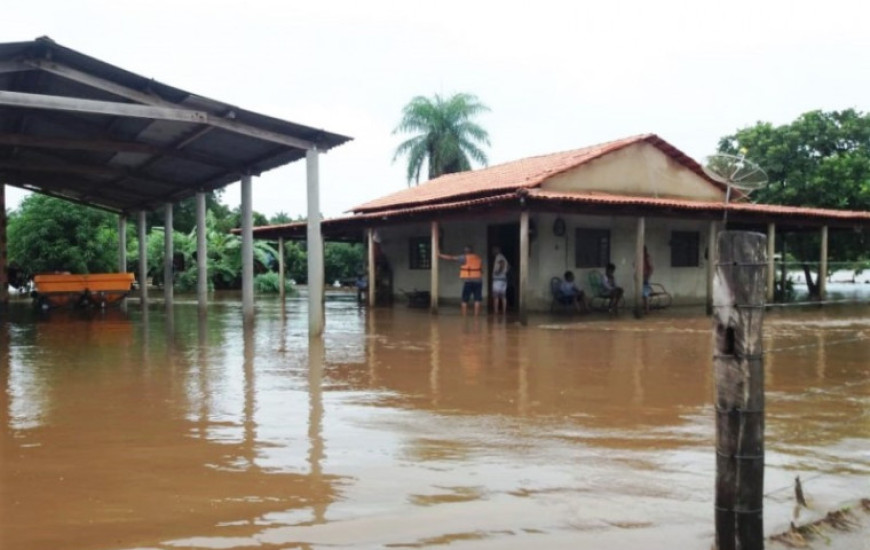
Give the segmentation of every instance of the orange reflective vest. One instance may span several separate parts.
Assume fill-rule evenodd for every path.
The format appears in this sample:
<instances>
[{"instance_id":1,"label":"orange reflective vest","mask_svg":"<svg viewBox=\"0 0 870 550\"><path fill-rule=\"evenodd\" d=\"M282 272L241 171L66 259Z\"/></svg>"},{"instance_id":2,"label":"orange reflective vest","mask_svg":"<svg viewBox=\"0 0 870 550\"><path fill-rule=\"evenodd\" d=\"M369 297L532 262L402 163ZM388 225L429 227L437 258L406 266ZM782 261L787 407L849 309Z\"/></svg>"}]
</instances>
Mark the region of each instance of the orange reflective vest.
<instances>
[{"instance_id":1,"label":"orange reflective vest","mask_svg":"<svg viewBox=\"0 0 870 550\"><path fill-rule=\"evenodd\" d=\"M465 258L465 263L460 268L460 279L482 279L482 259L477 255L472 253L464 254Z\"/></svg>"}]
</instances>

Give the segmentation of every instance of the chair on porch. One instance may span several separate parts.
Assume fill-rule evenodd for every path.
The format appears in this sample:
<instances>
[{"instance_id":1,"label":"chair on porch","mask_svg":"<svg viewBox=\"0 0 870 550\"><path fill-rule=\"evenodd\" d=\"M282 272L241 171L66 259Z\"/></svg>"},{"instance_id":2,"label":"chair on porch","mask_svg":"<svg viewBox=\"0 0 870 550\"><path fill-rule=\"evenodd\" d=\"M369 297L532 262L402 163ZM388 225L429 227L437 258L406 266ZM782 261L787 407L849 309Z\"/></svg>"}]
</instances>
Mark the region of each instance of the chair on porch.
<instances>
[{"instance_id":1,"label":"chair on porch","mask_svg":"<svg viewBox=\"0 0 870 550\"><path fill-rule=\"evenodd\" d=\"M603 276L598 270L593 270L588 273L589 293L588 303L590 308L595 311L603 312L608 310L610 302L610 295L604 286L603 280ZM620 297L618 308L624 307L624 297Z\"/></svg>"},{"instance_id":2,"label":"chair on porch","mask_svg":"<svg viewBox=\"0 0 870 550\"><path fill-rule=\"evenodd\" d=\"M672 296L667 291L663 285L658 283L648 283L650 290L647 299L649 309L664 309L668 307L672 304Z\"/></svg>"},{"instance_id":3,"label":"chair on porch","mask_svg":"<svg viewBox=\"0 0 870 550\"><path fill-rule=\"evenodd\" d=\"M551 314L561 309L567 309L571 311L574 311L573 299L564 295L561 291L562 279L559 277L555 276L550 279L550 291L552 299L550 308Z\"/></svg>"}]
</instances>

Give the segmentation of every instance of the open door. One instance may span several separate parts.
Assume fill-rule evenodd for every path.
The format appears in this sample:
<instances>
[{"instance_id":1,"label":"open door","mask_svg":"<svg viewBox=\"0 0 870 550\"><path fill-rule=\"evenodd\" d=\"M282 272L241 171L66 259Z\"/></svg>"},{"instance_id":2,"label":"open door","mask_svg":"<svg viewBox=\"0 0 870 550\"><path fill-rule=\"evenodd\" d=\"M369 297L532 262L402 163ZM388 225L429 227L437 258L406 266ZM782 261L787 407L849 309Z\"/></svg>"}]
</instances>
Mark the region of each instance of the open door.
<instances>
[{"instance_id":1,"label":"open door","mask_svg":"<svg viewBox=\"0 0 870 550\"><path fill-rule=\"evenodd\" d=\"M493 311L493 299L491 294L492 282L492 274L494 267L494 260L493 247L499 246L509 265L507 297L508 310L516 311L518 300L519 264L519 223L491 224L487 229L487 277L486 286L487 306L489 311Z\"/></svg>"}]
</instances>

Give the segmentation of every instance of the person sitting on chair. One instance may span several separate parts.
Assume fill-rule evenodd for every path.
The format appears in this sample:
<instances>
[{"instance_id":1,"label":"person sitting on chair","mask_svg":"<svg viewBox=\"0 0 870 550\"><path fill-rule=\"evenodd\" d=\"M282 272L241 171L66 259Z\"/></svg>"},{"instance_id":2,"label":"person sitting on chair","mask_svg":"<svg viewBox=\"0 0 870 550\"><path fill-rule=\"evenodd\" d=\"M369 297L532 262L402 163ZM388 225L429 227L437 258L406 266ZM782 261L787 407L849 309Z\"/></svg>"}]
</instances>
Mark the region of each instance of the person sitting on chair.
<instances>
[{"instance_id":1,"label":"person sitting on chair","mask_svg":"<svg viewBox=\"0 0 870 550\"><path fill-rule=\"evenodd\" d=\"M616 284L615 277L615 265L612 263L608 263L606 267L605 274L602 283L604 291L604 295L610 298L608 309L609 313L618 314L618 305L623 295L623 289Z\"/></svg>"},{"instance_id":2,"label":"person sitting on chair","mask_svg":"<svg viewBox=\"0 0 870 550\"><path fill-rule=\"evenodd\" d=\"M574 309L579 312L583 312L587 311L585 296L584 292L576 284L574 274L569 270L564 273L564 278L559 287L558 292L558 298L561 303L573 305Z\"/></svg>"}]
</instances>

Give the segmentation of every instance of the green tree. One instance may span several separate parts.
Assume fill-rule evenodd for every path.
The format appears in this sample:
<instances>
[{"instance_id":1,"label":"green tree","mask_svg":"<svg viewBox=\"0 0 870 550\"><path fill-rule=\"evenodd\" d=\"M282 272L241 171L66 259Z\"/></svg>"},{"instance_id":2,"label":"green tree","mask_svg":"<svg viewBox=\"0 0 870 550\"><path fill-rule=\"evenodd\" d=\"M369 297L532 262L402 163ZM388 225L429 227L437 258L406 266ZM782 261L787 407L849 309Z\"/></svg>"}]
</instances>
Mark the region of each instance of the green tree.
<instances>
[{"instance_id":1,"label":"green tree","mask_svg":"<svg viewBox=\"0 0 870 550\"><path fill-rule=\"evenodd\" d=\"M478 115L489 110L476 96L464 93L457 93L446 99L437 94L432 98L417 96L403 108L401 121L392 133L410 133L417 134L398 145L393 160L401 156L408 156L407 181L418 183L424 162L428 165L428 177L432 179L442 175L471 169L472 160L484 165L488 163L487 156L478 144L489 145L489 133L471 119Z\"/></svg>"},{"instance_id":2,"label":"green tree","mask_svg":"<svg viewBox=\"0 0 870 550\"><path fill-rule=\"evenodd\" d=\"M112 272L117 269L118 256L117 217L113 214L44 195L34 193L25 198L17 210L12 212L8 221L8 246L9 262L20 267L29 274L58 271L68 271L72 273L89 273Z\"/></svg>"},{"instance_id":3,"label":"green tree","mask_svg":"<svg viewBox=\"0 0 870 550\"><path fill-rule=\"evenodd\" d=\"M870 116L853 109L840 111L813 111L805 113L792 122L781 126L761 122L720 139L719 151L732 154L742 153L762 166L768 174L769 182L767 186L752 193L751 200L755 202L799 206L860 210L870 210ZM788 235L788 250L803 266L811 295L818 295L817 286L811 277L809 263L818 260L819 236L815 232ZM868 257L867 236L850 232L831 233L830 255L833 260L859 261Z\"/></svg>"},{"instance_id":4,"label":"green tree","mask_svg":"<svg viewBox=\"0 0 870 550\"><path fill-rule=\"evenodd\" d=\"M329 242L324 245L324 264L325 278L327 283L337 280L341 281L345 281L349 279L355 279L357 275L364 271L364 249L362 245L358 243Z\"/></svg>"}]
</instances>

